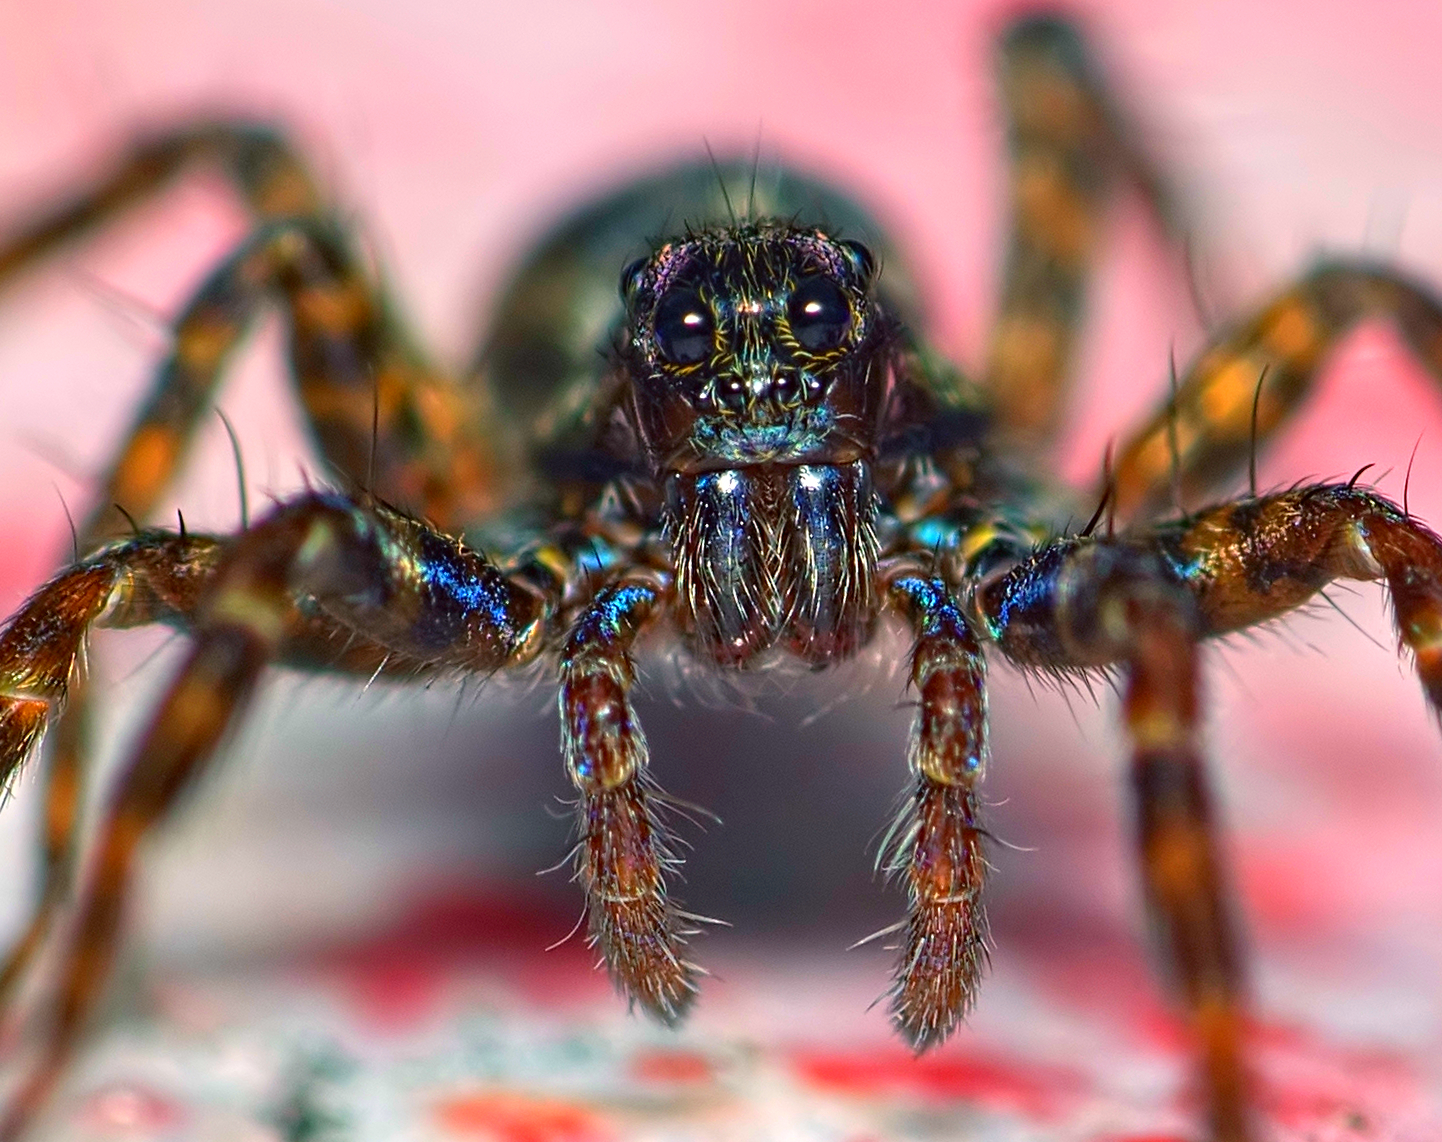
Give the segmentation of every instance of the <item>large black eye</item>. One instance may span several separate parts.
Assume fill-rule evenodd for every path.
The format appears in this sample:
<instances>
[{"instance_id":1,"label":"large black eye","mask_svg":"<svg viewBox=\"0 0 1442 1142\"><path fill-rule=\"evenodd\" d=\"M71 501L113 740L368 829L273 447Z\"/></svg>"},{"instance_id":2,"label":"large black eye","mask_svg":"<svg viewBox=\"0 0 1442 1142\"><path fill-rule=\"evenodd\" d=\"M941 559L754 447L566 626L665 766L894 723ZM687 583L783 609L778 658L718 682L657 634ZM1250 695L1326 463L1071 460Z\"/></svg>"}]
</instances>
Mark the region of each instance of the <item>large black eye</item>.
<instances>
[{"instance_id":1,"label":"large black eye","mask_svg":"<svg viewBox=\"0 0 1442 1142\"><path fill-rule=\"evenodd\" d=\"M792 334L801 347L811 353L822 353L835 349L844 342L852 323L851 310L841 287L829 277L818 275L802 279L792 293L788 309L788 320Z\"/></svg>"},{"instance_id":2,"label":"large black eye","mask_svg":"<svg viewBox=\"0 0 1442 1142\"><path fill-rule=\"evenodd\" d=\"M712 353L714 342L714 324L710 310L694 289L678 289L666 295L658 302L654 312L653 325L656 342L663 356L675 365L694 365L708 358Z\"/></svg>"}]
</instances>

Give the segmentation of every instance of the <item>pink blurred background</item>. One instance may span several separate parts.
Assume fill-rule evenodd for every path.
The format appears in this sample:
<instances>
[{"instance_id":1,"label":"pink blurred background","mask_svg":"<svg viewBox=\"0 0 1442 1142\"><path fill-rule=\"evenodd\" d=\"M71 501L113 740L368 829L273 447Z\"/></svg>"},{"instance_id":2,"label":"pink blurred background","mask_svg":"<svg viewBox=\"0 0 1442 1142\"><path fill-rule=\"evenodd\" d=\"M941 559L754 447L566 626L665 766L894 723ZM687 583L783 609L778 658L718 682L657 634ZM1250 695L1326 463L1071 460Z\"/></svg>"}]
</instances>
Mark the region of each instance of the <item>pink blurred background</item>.
<instances>
[{"instance_id":1,"label":"pink blurred background","mask_svg":"<svg viewBox=\"0 0 1442 1142\"><path fill-rule=\"evenodd\" d=\"M0 8L0 218L21 217L139 123L228 108L289 122L378 250L423 338L451 361L467 354L478 314L530 238L590 189L677 154L760 147L847 184L889 224L924 282L935 340L964 363L979 359L1000 245L1001 144L988 53L1011 8L993 3L691 5L270 0L233 3L25 1ZM1211 654L1212 748L1239 857L1265 1007L1303 1022L1321 1018L1436 1047L1442 958L1442 751L1407 667L1398 665L1380 596L1369 588L1338 598L1361 631L1327 610ZM1442 7L1424 3L1168 4L1077 5L1122 95L1195 210L1201 290L1220 313L1232 312L1298 272L1321 250L1373 251L1442 284ZM223 775L156 860L144 907L154 939L184 955L302 940L383 917L396 893L424 879L509 883L564 852L565 824L545 816L547 797L564 794L548 692L494 688L453 716L454 694L355 699L340 685L277 685ZM0 300L0 610L10 610L52 567L67 533L56 489L73 505L133 410L164 340L163 320L245 228L242 215L214 180L194 179ZM663 683L645 712L661 782L721 812L729 824L700 838L686 899L704 913L753 917L752 931L843 917L856 937L900 906L867 878L867 846L901 785L905 724L894 677L807 728L800 716L858 681L854 671L772 704L772 721L673 705ZM998 851L995 903L1002 948L1061 940L1061 932L1140 932L1124 835L1112 701L1063 700L998 669L994 699L996 831L1028 852ZM1442 521L1442 399L1386 331L1370 328L1347 342L1297 429L1261 464L1262 484L1343 474L1375 461L1393 497L1420 433L1410 499L1421 516ZM1145 219L1131 204L1118 211L1114 245L1097 285L1064 470L1090 480L1105 444L1162 394L1168 349L1188 359L1201 330ZM267 328L221 396L245 451L253 497L294 489L310 460ZM192 526L235 526L234 472L221 427L213 423L175 500ZM118 693L113 742L166 669L144 661L160 640L129 636L96 640ZM32 800L27 782L0 820L3 867L17 868ZM1365 991L1369 1006L1318 1010L1322 995ZM0 892L0 926L14 918L14 897Z\"/></svg>"}]
</instances>

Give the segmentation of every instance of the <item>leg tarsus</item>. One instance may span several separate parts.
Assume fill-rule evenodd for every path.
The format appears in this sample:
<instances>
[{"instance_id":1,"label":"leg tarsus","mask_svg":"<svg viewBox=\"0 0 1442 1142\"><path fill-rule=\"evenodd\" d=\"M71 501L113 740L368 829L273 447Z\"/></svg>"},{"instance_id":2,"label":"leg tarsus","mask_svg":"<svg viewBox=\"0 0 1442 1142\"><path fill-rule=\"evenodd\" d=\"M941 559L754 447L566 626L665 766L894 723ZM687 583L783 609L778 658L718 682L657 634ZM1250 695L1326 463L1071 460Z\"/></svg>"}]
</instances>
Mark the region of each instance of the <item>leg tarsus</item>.
<instances>
[{"instance_id":1,"label":"leg tarsus","mask_svg":"<svg viewBox=\"0 0 1442 1142\"><path fill-rule=\"evenodd\" d=\"M635 780L620 788L582 792L577 873L588 895L588 941L599 950L618 988L632 1002L665 1025L674 1026L683 1019L695 1000L700 969L684 957L684 943L697 931L668 895L664 876L679 863L666 844L665 834L655 815L643 781Z\"/></svg>"},{"instance_id":2,"label":"leg tarsus","mask_svg":"<svg viewBox=\"0 0 1442 1142\"><path fill-rule=\"evenodd\" d=\"M888 874L906 882L910 902L890 995L890 1008L895 1029L918 1054L943 1043L970 1013L989 959L988 927L982 896L986 867L975 792L967 787L938 783L919 776L913 797L896 829L894 847L884 866Z\"/></svg>"}]
</instances>

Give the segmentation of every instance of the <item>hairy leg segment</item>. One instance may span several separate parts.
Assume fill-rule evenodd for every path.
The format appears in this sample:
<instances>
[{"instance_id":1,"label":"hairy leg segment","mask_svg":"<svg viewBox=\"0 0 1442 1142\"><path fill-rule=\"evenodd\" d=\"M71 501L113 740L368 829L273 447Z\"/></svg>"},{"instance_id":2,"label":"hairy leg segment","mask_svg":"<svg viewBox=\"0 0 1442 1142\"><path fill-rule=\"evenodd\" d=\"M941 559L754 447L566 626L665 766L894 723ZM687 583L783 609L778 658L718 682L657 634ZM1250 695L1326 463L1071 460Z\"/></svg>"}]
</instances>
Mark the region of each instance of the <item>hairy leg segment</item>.
<instances>
[{"instance_id":1,"label":"hairy leg segment","mask_svg":"<svg viewBox=\"0 0 1442 1142\"><path fill-rule=\"evenodd\" d=\"M1060 429L1079 330L1082 324L1086 281L1101 245L1105 214L1117 182L1123 179L1139 192L1172 240L1181 245L1181 223L1169 192L1138 146L1131 126L1124 122L1078 29L1054 15L1037 15L1020 20L1001 41L999 67L1001 103L1007 119L1010 154L1010 227L1001 288L983 378L994 399L999 428L1015 441L1033 445L1049 441Z\"/></svg>"},{"instance_id":2,"label":"hairy leg segment","mask_svg":"<svg viewBox=\"0 0 1442 1142\"><path fill-rule=\"evenodd\" d=\"M139 844L209 761L228 726L244 711L264 666L289 654L315 664L321 630L353 632L365 646L408 659L423 670L486 674L527 661L540 651L553 609L543 582L528 571L506 574L477 552L398 513L329 495L308 495L281 505L249 531L228 542L153 533L105 549L50 582L0 635L0 674L7 703L0 772L15 771L48 718L60 710L85 630L101 617L112 626L176 620L193 634L193 648L118 780L91 847L73 929L62 943L54 1015L38 1040L34 1060L9 1099L0 1132L2 1142L18 1139L59 1078L108 975ZM358 663L343 643L336 650L338 669Z\"/></svg>"},{"instance_id":3,"label":"hairy leg segment","mask_svg":"<svg viewBox=\"0 0 1442 1142\"><path fill-rule=\"evenodd\" d=\"M1105 539L1073 537L1044 546L1014 568L978 588L976 617L1002 652L1023 667L1066 672L1120 665L1124 672L1124 715L1134 748L1131 772L1145 893L1165 957L1198 1038L1203 1082L1215 1138L1222 1142L1251 1138L1243 1048L1244 974L1226 899L1227 878L1199 742L1199 694L1196 646L1199 640L1267 622L1302 604L1335 579L1386 580L1402 644L1412 652L1428 702L1442 712L1442 540L1389 501L1352 485L1314 485L1282 494L1224 503L1193 516Z\"/></svg>"},{"instance_id":4,"label":"hairy leg segment","mask_svg":"<svg viewBox=\"0 0 1442 1142\"><path fill-rule=\"evenodd\" d=\"M278 303L289 324L291 366L302 407L322 456L345 486L375 494L455 531L493 509L506 495L491 406L478 383L459 384L422 355L290 142L273 127L239 122L193 124L143 139L83 191L0 243L0 289L62 246L99 227L192 168L212 164L226 176L257 220L257 230L205 282L174 324L173 349L157 373L151 392L101 482L94 509L80 529L80 554L130 529L127 517L144 521L179 469L190 441L219 388L228 358L266 300Z\"/></svg>"},{"instance_id":5,"label":"hairy leg segment","mask_svg":"<svg viewBox=\"0 0 1442 1142\"><path fill-rule=\"evenodd\" d=\"M1174 395L1120 449L1109 477L1112 508L1120 521L1145 519L1166 511L1193 508L1244 471L1249 459L1280 432L1305 401L1329 355L1343 337L1365 320L1389 321L1426 368L1442 383L1442 303L1431 290L1386 266L1359 261L1328 260L1265 303L1257 313L1220 334L1181 378Z\"/></svg>"}]
</instances>

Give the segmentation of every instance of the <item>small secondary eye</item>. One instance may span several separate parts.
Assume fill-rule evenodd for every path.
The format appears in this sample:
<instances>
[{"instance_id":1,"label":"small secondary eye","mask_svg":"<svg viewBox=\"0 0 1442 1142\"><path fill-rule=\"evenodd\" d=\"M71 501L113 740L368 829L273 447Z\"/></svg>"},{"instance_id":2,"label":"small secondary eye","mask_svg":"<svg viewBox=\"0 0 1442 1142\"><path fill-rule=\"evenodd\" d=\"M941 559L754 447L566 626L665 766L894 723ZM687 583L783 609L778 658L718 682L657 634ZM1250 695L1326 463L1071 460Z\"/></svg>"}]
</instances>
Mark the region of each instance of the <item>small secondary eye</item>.
<instances>
[{"instance_id":1,"label":"small secondary eye","mask_svg":"<svg viewBox=\"0 0 1442 1142\"><path fill-rule=\"evenodd\" d=\"M640 257L629 263L622 272L619 281L619 291L622 301L628 301L631 295L637 287L644 271L648 266L650 259L645 257Z\"/></svg>"},{"instance_id":2,"label":"small secondary eye","mask_svg":"<svg viewBox=\"0 0 1442 1142\"><path fill-rule=\"evenodd\" d=\"M872 252L862 243L852 240L847 240L840 243L847 253L854 267L865 282L870 283L876 275L876 259Z\"/></svg>"},{"instance_id":3,"label":"small secondary eye","mask_svg":"<svg viewBox=\"0 0 1442 1142\"><path fill-rule=\"evenodd\" d=\"M656 341L662 355L675 365L695 365L711 356L714 344L714 324L710 309L694 289L681 289L668 294L659 301L654 312L653 327Z\"/></svg>"},{"instance_id":4,"label":"small secondary eye","mask_svg":"<svg viewBox=\"0 0 1442 1142\"><path fill-rule=\"evenodd\" d=\"M836 348L844 342L852 323L851 309L841 287L829 277L818 275L802 279L792 293L788 309L788 320L792 334L803 349L813 353L822 353Z\"/></svg>"}]
</instances>

